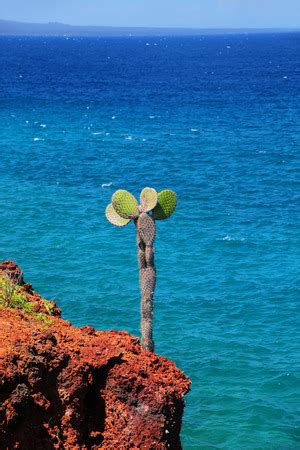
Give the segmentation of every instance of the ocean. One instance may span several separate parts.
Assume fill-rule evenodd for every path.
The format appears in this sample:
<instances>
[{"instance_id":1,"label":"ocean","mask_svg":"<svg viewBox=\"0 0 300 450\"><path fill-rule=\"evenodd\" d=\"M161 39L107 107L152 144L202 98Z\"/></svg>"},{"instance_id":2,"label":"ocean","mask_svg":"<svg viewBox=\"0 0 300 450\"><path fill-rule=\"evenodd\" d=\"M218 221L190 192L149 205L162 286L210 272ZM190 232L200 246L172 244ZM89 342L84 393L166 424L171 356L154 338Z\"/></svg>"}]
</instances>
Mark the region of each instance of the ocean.
<instances>
[{"instance_id":1,"label":"ocean","mask_svg":"<svg viewBox=\"0 0 300 450\"><path fill-rule=\"evenodd\" d=\"M139 336L140 302L134 225L118 229L106 221L104 211L115 189L127 189L137 196L144 186L177 191L178 208L171 218L157 223L156 260L158 281L155 296L154 333L157 353L172 359L192 380L191 392L187 395L182 432L183 449L268 450L300 450L300 395L299 296L296 289L299 276L299 201L296 171L300 137L300 74L299 69L300 33L283 33L194 37L100 38L34 38L0 37L0 206L0 259L15 259L37 292L56 301L63 311L63 317L77 326L89 324L99 329L125 330Z\"/></svg>"}]
</instances>

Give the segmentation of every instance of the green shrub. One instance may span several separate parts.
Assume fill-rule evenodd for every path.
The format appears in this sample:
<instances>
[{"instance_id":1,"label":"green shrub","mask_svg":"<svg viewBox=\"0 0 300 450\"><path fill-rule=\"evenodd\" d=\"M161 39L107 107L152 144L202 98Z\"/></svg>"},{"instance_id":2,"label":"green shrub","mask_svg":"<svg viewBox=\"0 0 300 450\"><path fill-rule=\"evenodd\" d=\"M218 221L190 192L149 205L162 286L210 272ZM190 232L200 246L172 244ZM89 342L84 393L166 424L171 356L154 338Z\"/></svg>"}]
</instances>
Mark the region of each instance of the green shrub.
<instances>
[{"instance_id":1,"label":"green shrub","mask_svg":"<svg viewBox=\"0 0 300 450\"><path fill-rule=\"evenodd\" d=\"M21 310L26 313L30 315L34 318L47 324L51 324L53 322L46 316L51 314L53 306L52 303L46 300L42 300L47 310L47 314L40 313L34 310L34 304L27 299L26 294L22 293L20 286L14 283L12 279L4 272L0 273L0 308L11 308Z\"/></svg>"}]
</instances>

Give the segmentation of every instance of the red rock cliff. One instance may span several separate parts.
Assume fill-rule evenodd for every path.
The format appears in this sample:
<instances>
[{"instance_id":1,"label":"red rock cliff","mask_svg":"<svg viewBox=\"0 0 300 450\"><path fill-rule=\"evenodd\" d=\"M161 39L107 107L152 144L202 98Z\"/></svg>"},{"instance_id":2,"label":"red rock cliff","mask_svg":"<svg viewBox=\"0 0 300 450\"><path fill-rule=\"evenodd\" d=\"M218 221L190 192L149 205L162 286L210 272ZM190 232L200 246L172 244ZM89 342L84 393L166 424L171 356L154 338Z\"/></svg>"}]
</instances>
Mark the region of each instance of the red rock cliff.
<instances>
[{"instance_id":1,"label":"red rock cliff","mask_svg":"<svg viewBox=\"0 0 300 450\"><path fill-rule=\"evenodd\" d=\"M111 332L96 331L91 327L76 328L60 318L59 309L43 299L33 291L31 285L25 284L19 268L14 263L7 261L0 265L0 273L9 273L10 278L23 287L17 289L30 305L29 312L23 309L0 308L0 449L115 449L181 449L179 436L184 403L183 397L188 392L190 381L171 361L141 349L138 339L124 332Z\"/></svg>"}]
</instances>

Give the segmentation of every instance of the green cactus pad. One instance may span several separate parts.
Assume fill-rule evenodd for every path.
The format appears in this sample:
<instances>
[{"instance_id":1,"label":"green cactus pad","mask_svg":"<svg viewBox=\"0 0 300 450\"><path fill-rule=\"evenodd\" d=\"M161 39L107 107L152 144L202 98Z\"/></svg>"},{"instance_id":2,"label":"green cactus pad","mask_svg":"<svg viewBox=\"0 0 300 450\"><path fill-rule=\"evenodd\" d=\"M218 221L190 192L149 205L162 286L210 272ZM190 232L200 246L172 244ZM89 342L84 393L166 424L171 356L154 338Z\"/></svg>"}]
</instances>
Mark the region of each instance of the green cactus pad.
<instances>
[{"instance_id":1,"label":"green cactus pad","mask_svg":"<svg viewBox=\"0 0 300 450\"><path fill-rule=\"evenodd\" d=\"M153 211L152 217L156 220L162 220L168 218L174 211L176 207L177 200L175 192L171 190L163 190L165 191L161 191L158 195L158 199L157 204Z\"/></svg>"},{"instance_id":2,"label":"green cactus pad","mask_svg":"<svg viewBox=\"0 0 300 450\"><path fill-rule=\"evenodd\" d=\"M120 216L115 210L112 204L109 204L106 209L106 217L110 223L111 223L116 226L120 226L119 227L127 225L130 221L130 219L126 219Z\"/></svg>"},{"instance_id":3,"label":"green cactus pad","mask_svg":"<svg viewBox=\"0 0 300 450\"><path fill-rule=\"evenodd\" d=\"M112 204L115 210L119 215L125 219L133 219L138 217L139 213L138 208L138 204L135 198L132 194L125 190L117 190L113 195L112 200Z\"/></svg>"},{"instance_id":4,"label":"green cactus pad","mask_svg":"<svg viewBox=\"0 0 300 450\"><path fill-rule=\"evenodd\" d=\"M154 188L145 187L141 192L140 197L140 201L143 213L144 212L148 212L154 209L157 203L158 194L157 193Z\"/></svg>"}]
</instances>

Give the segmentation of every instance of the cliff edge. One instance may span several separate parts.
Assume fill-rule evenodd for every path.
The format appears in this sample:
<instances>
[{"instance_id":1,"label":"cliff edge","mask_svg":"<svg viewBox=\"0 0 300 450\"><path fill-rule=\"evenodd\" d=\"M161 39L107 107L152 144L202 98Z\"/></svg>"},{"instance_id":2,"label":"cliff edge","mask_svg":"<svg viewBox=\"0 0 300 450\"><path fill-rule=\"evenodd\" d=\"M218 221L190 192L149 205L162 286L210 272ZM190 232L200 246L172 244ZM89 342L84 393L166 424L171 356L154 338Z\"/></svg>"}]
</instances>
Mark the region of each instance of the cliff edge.
<instances>
[{"instance_id":1,"label":"cliff edge","mask_svg":"<svg viewBox=\"0 0 300 450\"><path fill-rule=\"evenodd\" d=\"M68 322L60 318L60 311L55 304L44 299L35 292L30 284L25 283L19 267L11 261L4 261L0 266L0 448L6 449L115 449L181 449L179 433L184 405L184 395L189 391L190 381L171 361L141 349L138 339L125 332L106 331L96 331L91 327L75 328Z\"/></svg>"}]
</instances>

